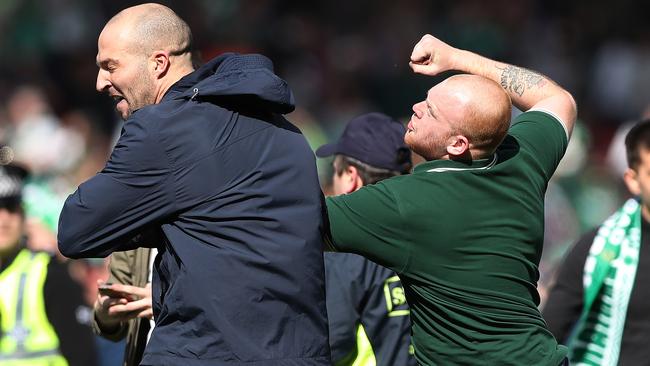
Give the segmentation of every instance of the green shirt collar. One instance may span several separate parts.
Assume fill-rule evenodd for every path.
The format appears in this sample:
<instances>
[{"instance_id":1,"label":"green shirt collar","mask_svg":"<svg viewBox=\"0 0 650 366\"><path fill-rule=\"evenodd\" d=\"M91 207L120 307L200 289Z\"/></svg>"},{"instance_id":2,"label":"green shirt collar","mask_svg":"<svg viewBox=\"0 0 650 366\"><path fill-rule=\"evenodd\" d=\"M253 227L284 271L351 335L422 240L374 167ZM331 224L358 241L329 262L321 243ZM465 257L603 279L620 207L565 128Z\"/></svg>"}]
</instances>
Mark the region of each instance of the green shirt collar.
<instances>
[{"instance_id":1,"label":"green shirt collar","mask_svg":"<svg viewBox=\"0 0 650 366\"><path fill-rule=\"evenodd\" d=\"M463 162L452 160L443 159L428 161L417 165L414 169L414 173L423 172L439 172L454 171L477 170L485 170L489 169L495 165L497 161L497 155L496 153L489 158L474 160L470 163Z\"/></svg>"}]
</instances>

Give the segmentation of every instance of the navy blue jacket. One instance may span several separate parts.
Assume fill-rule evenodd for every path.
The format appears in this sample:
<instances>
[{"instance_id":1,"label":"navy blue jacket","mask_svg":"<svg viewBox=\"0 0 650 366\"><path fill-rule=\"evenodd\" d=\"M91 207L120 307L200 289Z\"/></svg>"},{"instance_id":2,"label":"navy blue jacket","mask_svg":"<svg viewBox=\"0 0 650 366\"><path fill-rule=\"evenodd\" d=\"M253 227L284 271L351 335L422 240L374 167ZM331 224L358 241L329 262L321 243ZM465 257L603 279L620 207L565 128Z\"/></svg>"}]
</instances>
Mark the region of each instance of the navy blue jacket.
<instances>
[{"instance_id":1,"label":"navy blue jacket","mask_svg":"<svg viewBox=\"0 0 650 366\"><path fill-rule=\"evenodd\" d=\"M274 74L271 61L261 55L221 55L174 84L159 104L148 106L134 112L125 123L119 140L104 170L81 185L67 200L60 217L58 238L59 248L64 255L72 258L106 256L112 252L126 250L158 240L160 252L154 264L153 303L156 326L141 365L329 365L329 355L322 247L323 213L324 205L313 154L301 132L280 115L293 110L293 96L286 83Z\"/></svg>"},{"instance_id":2,"label":"navy blue jacket","mask_svg":"<svg viewBox=\"0 0 650 366\"><path fill-rule=\"evenodd\" d=\"M413 366L417 364L414 355L410 353L410 312L400 280L394 272L358 255L350 253L328 252L325 256L327 307L329 322L330 344L333 363L338 366L351 365L362 360L373 358L377 366Z\"/></svg>"}]
</instances>

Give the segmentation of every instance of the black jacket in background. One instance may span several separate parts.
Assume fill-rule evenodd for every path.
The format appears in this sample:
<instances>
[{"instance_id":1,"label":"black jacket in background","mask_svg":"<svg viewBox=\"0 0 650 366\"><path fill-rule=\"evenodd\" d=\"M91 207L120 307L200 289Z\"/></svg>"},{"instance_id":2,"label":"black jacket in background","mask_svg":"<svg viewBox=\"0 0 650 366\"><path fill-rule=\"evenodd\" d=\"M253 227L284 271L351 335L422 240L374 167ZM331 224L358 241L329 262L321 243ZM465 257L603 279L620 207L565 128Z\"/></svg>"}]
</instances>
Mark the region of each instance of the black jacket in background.
<instances>
[{"instance_id":1,"label":"black jacket in background","mask_svg":"<svg viewBox=\"0 0 650 366\"><path fill-rule=\"evenodd\" d=\"M138 110L126 121L120 138L104 170L80 186L66 201L59 223L59 248L64 255L71 257L94 257L132 248L151 239L148 232L162 232L160 250L154 266L153 301L156 326L143 358L142 365L327 365L329 361L321 232L323 228L323 199L318 180L314 155L299 130L280 115L293 110L293 97L286 83L273 73L271 61L260 55L227 55L216 58L172 86L161 102Z\"/></svg>"}]
</instances>

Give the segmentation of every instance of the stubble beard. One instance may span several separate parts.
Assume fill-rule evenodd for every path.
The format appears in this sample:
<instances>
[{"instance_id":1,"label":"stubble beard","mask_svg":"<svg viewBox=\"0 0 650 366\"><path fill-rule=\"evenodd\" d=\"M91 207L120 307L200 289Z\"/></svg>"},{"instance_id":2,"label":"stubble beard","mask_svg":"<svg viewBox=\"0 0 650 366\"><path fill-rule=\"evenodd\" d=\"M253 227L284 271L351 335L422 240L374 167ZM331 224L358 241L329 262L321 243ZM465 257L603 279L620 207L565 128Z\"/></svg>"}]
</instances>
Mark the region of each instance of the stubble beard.
<instances>
[{"instance_id":1,"label":"stubble beard","mask_svg":"<svg viewBox=\"0 0 650 366\"><path fill-rule=\"evenodd\" d=\"M138 74L138 79L134 83L135 87L131 92L133 96L133 101L128 103L127 114L125 120L133 113L137 110L144 107L155 103L155 85L153 80L147 71L145 66L143 67Z\"/></svg>"},{"instance_id":2,"label":"stubble beard","mask_svg":"<svg viewBox=\"0 0 650 366\"><path fill-rule=\"evenodd\" d=\"M437 141L433 138L430 138L424 141L420 141L413 136L406 135L404 139L405 143L409 148L410 150L423 157L426 161L438 160L444 155L445 151L444 145Z\"/></svg>"}]
</instances>

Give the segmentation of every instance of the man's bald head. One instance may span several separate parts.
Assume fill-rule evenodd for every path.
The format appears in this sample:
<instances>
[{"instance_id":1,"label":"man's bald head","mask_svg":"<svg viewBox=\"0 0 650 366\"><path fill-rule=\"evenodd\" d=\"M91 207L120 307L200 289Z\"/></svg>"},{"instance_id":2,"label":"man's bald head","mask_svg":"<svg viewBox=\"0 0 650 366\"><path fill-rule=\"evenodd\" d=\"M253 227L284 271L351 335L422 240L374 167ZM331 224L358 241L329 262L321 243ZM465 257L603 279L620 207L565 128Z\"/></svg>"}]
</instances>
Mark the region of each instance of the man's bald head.
<instances>
[{"instance_id":1,"label":"man's bald head","mask_svg":"<svg viewBox=\"0 0 650 366\"><path fill-rule=\"evenodd\" d=\"M428 160L445 159L477 159L484 158L492 154L506 135L510 124L511 102L509 96L498 84L486 78L473 75L455 75L429 89L425 100L417 103L413 106L413 114L408 125L405 141L411 149Z\"/></svg>"},{"instance_id":2,"label":"man's bald head","mask_svg":"<svg viewBox=\"0 0 650 366\"><path fill-rule=\"evenodd\" d=\"M171 86L183 77L193 71L191 47L192 39L189 26L170 9L158 4L144 4L125 9L112 18L103 29L98 40L98 51L96 62L99 68L96 85L98 91L107 93L117 101L116 108L125 120L135 111L147 105L159 103Z\"/></svg>"},{"instance_id":3,"label":"man's bald head","mask_svg":"<svg viewBox=\"0 0 650 366\"><path fill-rule=\"evenodd\" d=\"M450 77L436 87L441 87L446 94L457 102L447 107L458 110L449 113L458 116L455 122L458 132L463 134L469 139L471 152L482 156L491 154L499 145L507 133L510 124L512 103L508 95L495 81L476 75L463 74Z\"/></svg>"},{"instance_id":4,"label":"man's bald head","mask_svg":"<svg viewBox=\"0 0 650 366\"><path fill-rule=\"evenodd\" d=\"M173 56L191 52L192 44L192 35L189 26L174 11L163 5L152 3L148 3L131 7L123 10L114 16L106 25L101 33L117 34L123 41L127 42L127 46L130 50L148 55L157 50L167 51Z\"/></svg>"}]
</instances>

